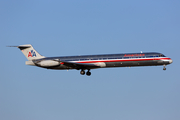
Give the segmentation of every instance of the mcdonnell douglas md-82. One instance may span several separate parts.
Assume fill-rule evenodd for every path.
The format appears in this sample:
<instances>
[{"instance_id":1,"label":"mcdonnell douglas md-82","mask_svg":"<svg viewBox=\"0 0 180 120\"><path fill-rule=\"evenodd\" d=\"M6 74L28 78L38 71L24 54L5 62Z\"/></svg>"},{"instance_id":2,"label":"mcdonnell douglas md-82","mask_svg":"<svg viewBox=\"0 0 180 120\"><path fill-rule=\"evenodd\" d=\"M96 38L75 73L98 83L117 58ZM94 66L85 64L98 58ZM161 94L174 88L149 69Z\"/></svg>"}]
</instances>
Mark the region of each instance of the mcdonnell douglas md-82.
<instances>
[{"instance_id":1,"label":"mcdonnell douglas md-82","mask_svg":"<svg viewBox=\"0 0 180 120\"><path fill-rule=\"evenodd\" d=\"M27 45L13 46L8 46L11 47L15 47L19 48L29 61L26 61L26 65L38 66L38 67L50 69L61 70L67 69L66 70L72 69L81 70L79 74L83 75L85 74L85 70L87 70L86 75L89 76L91 75L90 69L94 69L101 68L120 67L125 67L144 66L155 66L164 65L163 70L167 70L165 66L172 63L172 59L160 53L154 52L142 53L134 53L116 54L112 54L92 55L72 56L52 57L46 57L39 54L30 44L25 44Z\"/></svg>"}]
</instances>

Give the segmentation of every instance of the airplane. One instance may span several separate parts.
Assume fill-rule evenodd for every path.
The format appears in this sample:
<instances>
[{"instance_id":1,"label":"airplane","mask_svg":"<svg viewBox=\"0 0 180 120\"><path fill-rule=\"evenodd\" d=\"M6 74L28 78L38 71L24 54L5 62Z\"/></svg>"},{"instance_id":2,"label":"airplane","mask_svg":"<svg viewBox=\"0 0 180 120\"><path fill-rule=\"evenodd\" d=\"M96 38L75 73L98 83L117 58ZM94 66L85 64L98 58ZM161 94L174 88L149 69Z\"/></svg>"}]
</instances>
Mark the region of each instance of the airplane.
<instances>
[{"instance_id":1,"label":"airplane","mask_svg":"<svg viewBox=\"0 0 180 120\"><path fill-rule=\"evenodd\" d=\"M164 65L163 70L166 70L166 65L173 63L172 59L160 53L156 52L151 52L141 53L143 52L137 53L133 53L115 54L111 54L93 55L89 55L71 56L51 57L46 57L41 55L33 48L31 44L24 44L26 45L12 46L7 46L10 47L15 47L19 48L28 60L27 62L26 60L26 65L30 65L48 69L61 70L67 70L72 69L81 70L79 74L84 75L86 73L87 76L90 76L91 74L90 70L93 69L101 68L120 67L126 67L145 66L155 66ZM84 71L87 70L87 72Z\"/></svg>"}]
</instances>

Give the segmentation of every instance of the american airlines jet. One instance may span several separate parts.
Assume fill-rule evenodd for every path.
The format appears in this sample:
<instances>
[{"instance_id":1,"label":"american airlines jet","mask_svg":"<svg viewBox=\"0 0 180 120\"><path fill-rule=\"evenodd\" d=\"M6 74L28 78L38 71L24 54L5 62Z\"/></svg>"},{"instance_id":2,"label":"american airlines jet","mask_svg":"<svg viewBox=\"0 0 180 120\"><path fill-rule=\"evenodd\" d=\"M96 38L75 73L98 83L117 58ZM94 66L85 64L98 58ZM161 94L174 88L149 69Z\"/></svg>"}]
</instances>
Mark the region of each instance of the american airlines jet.
<instances>
[{"instance_id":1,"label":"american airlines jet","mask_svg":"<svg viewBox=\"0 0 180 120\"><path fill-rule=\"evenodd\" d=\"M86 75L89 76L91 75L90 69L94 69L101 68L120 67L125 67L144 66L155 66L164 65L163 70L167 70L165 66L172 63L172 59L160 53L155 52L141 53L134 53L116 54L112 54L92 55L72 56L52 57L46 57L39 54L30 44L25 44L27 45L13 46L8 46L11 47L15 47L19 48L29 61L26 61L26 65L38 66L38 67L50 69L61 70L67 69L66 70L72 69L81 70L79 74L83 75L85 74L85 70L87 70Z\"/></svg>"}]
</instances>

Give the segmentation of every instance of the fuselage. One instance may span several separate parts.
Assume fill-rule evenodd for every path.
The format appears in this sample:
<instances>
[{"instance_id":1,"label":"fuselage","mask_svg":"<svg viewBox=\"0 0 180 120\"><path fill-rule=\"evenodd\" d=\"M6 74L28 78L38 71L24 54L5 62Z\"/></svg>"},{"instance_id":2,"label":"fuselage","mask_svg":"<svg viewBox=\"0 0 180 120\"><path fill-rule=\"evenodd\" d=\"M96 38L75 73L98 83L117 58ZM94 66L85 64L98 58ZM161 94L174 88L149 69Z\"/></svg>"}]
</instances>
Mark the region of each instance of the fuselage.
<instances>
[{"instance_id":1,"label":"fuselage","mask_svg":"<svg viewBox=\"0 0 180 120\"><path fill-rule=\"evenodd\" d=\"M167 65L171 63L172 63L172 59L160 53L154 52L151 52L147 53L133 53L115 54L111 54L95 55L91 55L73 56L53 57L48 57L34 60L34 63L37 63L36 65L40 67L51 69L55 69L59 70L64 69L78 69L70 66L64 65L64 62L68 62L82 64L97 64L98 66L97 68L120 67L124 67L143 66L150 66ZM38 63L42 62L46 63L44 62L48 61L47 65L48 64L52 61L53 62L54 60L54 65L50 66L43 66L42 64L38 64ZM96 69L96 67L94 68L90 68L92 69ZM41 61L39 62L36 61ZM78 68L80 69L82 68Z\"/></svg>"}]
</instances>

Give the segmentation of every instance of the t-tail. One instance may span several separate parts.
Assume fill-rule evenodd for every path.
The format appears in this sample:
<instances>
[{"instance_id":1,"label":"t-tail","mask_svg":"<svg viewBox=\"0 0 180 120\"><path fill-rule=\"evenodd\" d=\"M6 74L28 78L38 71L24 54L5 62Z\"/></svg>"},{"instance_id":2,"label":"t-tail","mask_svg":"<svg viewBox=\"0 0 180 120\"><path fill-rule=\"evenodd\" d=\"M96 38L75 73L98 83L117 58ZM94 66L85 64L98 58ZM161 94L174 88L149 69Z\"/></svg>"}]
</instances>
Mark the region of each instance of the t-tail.
<instances>
[{"instance_id":1,"label":"t-tail","mask_svg":"<svg viewBox=\"0 0 180 120\"><path fill-rule=\"evenodd\" d=\"M20 49L21 51L29 61L35 60L38 59L45 58L45 57L41 55L33 48L31 44L24 44L26 45L14 46L8 46L11 47L16 47Z\"/></svg>"}]
</instances>

